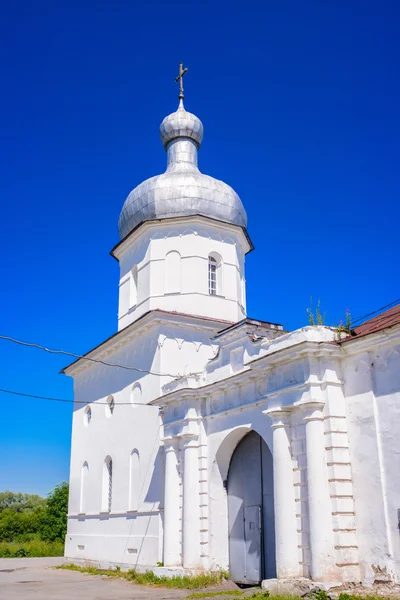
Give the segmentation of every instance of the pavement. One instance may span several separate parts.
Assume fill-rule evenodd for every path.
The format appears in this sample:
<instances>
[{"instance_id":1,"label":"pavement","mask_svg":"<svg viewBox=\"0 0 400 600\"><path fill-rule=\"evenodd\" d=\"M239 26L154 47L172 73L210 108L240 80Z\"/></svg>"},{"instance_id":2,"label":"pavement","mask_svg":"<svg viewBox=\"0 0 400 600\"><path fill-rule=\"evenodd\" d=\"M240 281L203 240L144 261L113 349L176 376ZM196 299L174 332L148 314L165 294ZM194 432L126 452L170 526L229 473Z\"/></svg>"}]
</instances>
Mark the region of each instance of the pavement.
<instances>
[{"instance_id":1,"label":"pavement","mask_svg":"<svg viewBox=\"0 0 400 600\"><path fill-rule=\"evenodd\" d=\"M0 600L133 600L172 600L184 598L192 592L185 590L180 590L142 586L131 583L123 579L91 575L73 571L57 569L53 567L63 563L65 559L61 558L40 558L0 559Z\"/></svg>"}]
</instances>

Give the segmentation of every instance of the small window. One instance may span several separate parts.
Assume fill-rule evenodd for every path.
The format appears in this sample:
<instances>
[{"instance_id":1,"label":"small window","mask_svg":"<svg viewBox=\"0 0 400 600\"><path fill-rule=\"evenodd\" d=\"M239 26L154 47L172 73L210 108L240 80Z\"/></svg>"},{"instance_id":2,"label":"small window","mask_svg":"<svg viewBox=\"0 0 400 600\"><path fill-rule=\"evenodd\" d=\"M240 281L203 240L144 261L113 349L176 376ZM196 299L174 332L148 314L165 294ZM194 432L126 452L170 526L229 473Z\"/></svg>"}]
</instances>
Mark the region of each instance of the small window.
<instances>
[{"instance_id":1,"label":"small window","mask_svg":"<svg viewBox=\"0 0 400 600\"><path fill-rule=\"evenodd\" d=\"M114 397L111 394L107 399L106 411L106 415L107 417L111 417L112 416L114 411L115 405Z\"/></svg>"},{"instance_id":2,"label":"small window","mask_svg":"<svg viewBox=\"0 0 400 600\"><path fill-rule=\"evenodd\" d=\"M85 408L84 415L84 425L87 426L89 425L91 421L92 413L90 406L88 406Z\"/></svg>"},{"instance_id":3,"label":"small window","mask_svg":"<svg viewBox=\"0 0 400 600\"><path fill-rule=\"evenodd\" d=\"M209 255L208 260L208 290L210 295L222 295L222 259L218 254L214 253Z\"/></svg>"},{"instance_id":4,"label":"small window","mask_svg":"<svg viewBox=\"0 0 400 600\"><path fill-rule=\"evenodd\" d=\"M142 398L142 389L140 383L136 382L132 387L131 398L132 405L139 404L141 404Z\"/></svg>"},{"instance_id":5,"label":"small window","mask_svg":"<svg viewBox=\"0 0 400 600\"><path fill-rule=\"evenodd\" d=\"M216 295L217 293L217 262L215 258L211 256L209 257L208 272L208 276L209 294L212 295Z\"/></svg>"}]
</instances>

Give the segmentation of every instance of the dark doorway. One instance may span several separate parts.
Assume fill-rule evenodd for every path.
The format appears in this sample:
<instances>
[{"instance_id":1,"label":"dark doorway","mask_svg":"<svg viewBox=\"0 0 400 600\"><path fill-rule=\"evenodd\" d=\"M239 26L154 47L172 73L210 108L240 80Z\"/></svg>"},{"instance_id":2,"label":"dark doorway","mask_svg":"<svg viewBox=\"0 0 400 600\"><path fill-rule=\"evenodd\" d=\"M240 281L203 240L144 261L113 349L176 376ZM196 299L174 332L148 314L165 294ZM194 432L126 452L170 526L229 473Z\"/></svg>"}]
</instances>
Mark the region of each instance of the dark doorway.
<instances>
[{"instance_id":1,"label":"dark doorway","mask_svg":"<svg viewBox=\"0 0 400 600\"><path fill-rule=\"evenodd\" d=\"M273 472L272 455L267 445L256 432L250 432L241 441L236 448L231 459L228 475L228 507L230 572L232 580L238 583L249 584L257 584L263 579L276 578L273 482Z\"/></svg>"}]
</instances>

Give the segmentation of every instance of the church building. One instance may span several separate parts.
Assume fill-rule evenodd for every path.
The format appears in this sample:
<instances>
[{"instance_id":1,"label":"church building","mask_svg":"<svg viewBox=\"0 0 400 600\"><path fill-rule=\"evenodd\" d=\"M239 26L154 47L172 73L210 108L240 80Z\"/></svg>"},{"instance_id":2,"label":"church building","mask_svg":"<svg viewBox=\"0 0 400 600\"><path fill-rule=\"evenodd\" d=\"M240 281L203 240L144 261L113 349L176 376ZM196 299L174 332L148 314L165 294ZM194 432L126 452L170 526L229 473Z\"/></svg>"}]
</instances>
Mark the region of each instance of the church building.
<instances>
[{"instance_id":1,"label":"church building","mask_svg":"<svg viewBox=\"0 0 400 600\"><path fill-rule=\"evenodd\" d=\"M229 185L198 170L198 155L203 137L203 122L184 108L182 87L179 108L161 122L160 133L167 160L166 172L142 182L127 197L119 218L120 241L110 253L120 266L118 332L63 370L74 379L74 396L68 525L65 552L68 561L170 573L229 570L235 582L254 585L265 579L309 578L315 581L370 582L380 578L400 580L400 307L395 307L345 334L325 326L309 326L289 333L279 324L246 317L245 257L253 248L247 229L247 216L240 198Z\"/></svg>"}]
</instances>

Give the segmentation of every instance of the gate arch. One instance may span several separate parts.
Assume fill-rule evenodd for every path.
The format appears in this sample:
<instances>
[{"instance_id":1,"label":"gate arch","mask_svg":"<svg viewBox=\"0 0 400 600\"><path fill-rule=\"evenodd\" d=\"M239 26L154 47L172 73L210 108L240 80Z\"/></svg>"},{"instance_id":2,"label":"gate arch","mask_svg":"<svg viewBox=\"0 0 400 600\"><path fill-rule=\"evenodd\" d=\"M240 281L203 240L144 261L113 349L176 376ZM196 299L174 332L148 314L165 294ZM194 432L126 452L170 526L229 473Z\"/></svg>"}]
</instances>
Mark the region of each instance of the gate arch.
<instances>
[{"instance_id":1,"label":"gate arch","mask_svg":"<svg viewBox=\"0 0 400 600\"><path fill-rule=\"evenodd\" d=\"M229 561L231 578L238 583L251 584L256 584L265 579L276 577L273 481L273 471L272 454L267 445L258 433L252 431L244 436L236 447L232 455L229 467L227 483L228 501Z\"/></svg>"}]
</instances>

